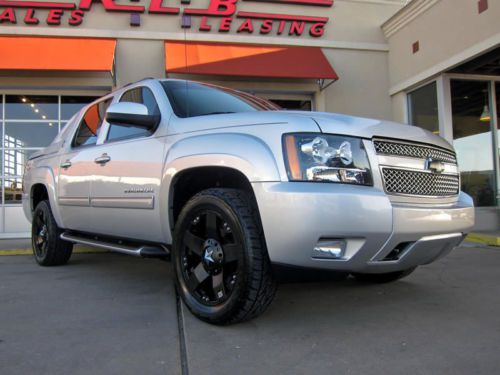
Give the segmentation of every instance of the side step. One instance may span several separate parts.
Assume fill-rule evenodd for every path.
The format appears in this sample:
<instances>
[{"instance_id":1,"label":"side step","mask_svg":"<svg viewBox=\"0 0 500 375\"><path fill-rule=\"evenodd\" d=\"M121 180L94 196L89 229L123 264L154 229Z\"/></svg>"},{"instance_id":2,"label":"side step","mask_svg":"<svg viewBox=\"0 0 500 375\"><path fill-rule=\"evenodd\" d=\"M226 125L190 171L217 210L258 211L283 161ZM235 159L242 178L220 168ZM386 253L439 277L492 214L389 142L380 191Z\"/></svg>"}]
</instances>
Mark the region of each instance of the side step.
<instances>
[{"instance_id":1,"label":"side step","mask_svg":"<svg viewBox=\"0 0 500 375\"><path fill-rule=\"evenodd\" d=\"M102 248L112 251L134 256L138 256L148 258L170 258L170 252L167 248L160 245L141 245L125 244L110 240L92 238L84 236L81 236L65 232L60 235L61 240L62 239L69 242Z\"/></svg>"}]
</instances>

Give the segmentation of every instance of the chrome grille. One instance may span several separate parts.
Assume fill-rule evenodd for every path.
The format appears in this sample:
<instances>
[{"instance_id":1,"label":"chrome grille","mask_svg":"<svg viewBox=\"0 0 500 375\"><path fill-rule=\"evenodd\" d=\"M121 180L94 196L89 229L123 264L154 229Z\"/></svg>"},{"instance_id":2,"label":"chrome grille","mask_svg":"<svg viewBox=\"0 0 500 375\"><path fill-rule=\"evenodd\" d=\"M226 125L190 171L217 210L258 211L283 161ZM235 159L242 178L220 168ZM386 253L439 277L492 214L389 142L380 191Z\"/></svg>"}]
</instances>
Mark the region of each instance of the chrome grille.
<instances>
[{"instance_id":1,"label":"chrome grille","mask_svg":"<svg viewBox=\"0 0 500 375\"><path fill-rule=\"evenodd\" d=\"M459 175L449 175L427 172L421 172L409 170L389 168L383 168L382 171L386 192L390 194L399 194L421 196L425 196L442 197L455 195L459 193Z\"/></svg>"},{"instance_id":2,"label":"chrome grille","mask_svg":"<svg viewBox=\"0 0 500 375\"><path fill-rule=\"evenodd\" d=\"M456 157L453 152L427 146L414 144L375 140L374 145L377 154L401 156L425 159L431 158L435 161L440 161L448 163L457 164Z\"/></svg>"}]
</instances>

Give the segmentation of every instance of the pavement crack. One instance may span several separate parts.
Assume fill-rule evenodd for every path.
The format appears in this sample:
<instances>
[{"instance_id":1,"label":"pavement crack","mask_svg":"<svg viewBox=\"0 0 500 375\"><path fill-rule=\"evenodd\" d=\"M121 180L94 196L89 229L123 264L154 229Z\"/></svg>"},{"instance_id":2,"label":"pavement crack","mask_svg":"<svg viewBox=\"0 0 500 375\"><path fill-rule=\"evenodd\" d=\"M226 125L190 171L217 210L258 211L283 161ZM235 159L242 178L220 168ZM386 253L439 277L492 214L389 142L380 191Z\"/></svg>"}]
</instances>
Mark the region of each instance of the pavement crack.
<instances>
[{"instance_id":1,"label":"pavement crack","mask_svg":"<svg viewBox=\"0 0 500 375\"><path fill-rule=\"evenodd\" d=\"M176 298L177 316L178 327L179 343L180 352L181 372L182 375L189 375L188 360L187 354L186 339L185 334L184 321L182 309L182 302L180 297L176 289L175 291Z\"/></svg>"}]
</instances>

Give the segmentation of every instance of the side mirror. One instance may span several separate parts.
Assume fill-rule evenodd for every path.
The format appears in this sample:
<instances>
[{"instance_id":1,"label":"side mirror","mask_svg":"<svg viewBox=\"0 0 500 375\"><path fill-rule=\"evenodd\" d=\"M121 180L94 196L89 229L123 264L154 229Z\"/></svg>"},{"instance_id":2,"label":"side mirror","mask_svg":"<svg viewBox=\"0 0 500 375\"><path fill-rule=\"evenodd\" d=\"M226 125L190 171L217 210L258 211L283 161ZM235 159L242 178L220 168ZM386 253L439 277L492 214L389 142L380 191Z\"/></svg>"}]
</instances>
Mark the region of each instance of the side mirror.
<instances>
[{"instance_id":1,"label":"side mirror","mask_svg":"<svg viewBox=\"0 0 500 375\"><path fill-rule=\"evenodd\" d=\"M148 130L153 130L158 124L161 116L157 115L148 114L148 110L146 106L140 103L126 102L120 102L112 105L107 109L105 118L107 122L113 124L113 123L125 126L138 127Z\"/></svg>"}]
</instances>

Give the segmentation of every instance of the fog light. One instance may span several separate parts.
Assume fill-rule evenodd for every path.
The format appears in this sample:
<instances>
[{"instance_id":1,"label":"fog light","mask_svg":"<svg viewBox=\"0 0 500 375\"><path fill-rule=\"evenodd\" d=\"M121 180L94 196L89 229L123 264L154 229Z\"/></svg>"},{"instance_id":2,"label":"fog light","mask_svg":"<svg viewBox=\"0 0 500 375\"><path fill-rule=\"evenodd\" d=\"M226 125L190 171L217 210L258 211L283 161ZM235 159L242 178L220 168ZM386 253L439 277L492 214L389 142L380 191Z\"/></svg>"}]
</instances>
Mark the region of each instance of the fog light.
<instances>
[{"instance_id":1,"label":"fog light","mask_svg":"<svg viewBox=\"0 0 500 375\"><path fill-rule=\"evenodd\" d=\"M320 241L313 249L312 254L312 258L317 259L339 259L343 257L345 253L346 243L344 240L329 240L327 241Z\"/></svg>"}]
</instances>

